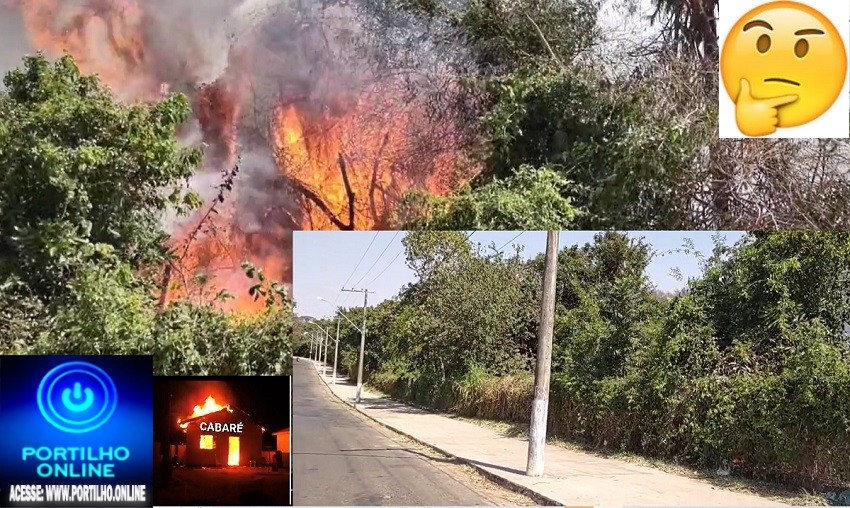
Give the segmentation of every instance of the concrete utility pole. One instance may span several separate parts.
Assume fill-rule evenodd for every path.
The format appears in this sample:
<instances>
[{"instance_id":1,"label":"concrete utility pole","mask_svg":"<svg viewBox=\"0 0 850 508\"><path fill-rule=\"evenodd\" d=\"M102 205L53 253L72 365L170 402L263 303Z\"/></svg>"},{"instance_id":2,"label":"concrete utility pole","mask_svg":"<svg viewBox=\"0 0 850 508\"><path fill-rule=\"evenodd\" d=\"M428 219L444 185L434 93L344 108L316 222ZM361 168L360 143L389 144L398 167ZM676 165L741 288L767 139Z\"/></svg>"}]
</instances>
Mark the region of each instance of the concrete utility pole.
<instances>
[{"instance_id":1,"label":"concrete utility pole","mask_svg":"<svg viewBox=\"0 0 850 508\"><path fill-rule=\"evenodd\" d=\"M309 357L311 360L313 357L313 351L314 341L313 334L308 331L309 338L310 342L310 346Z\"/></svg>"},{"instance_id":2,"label":"concrete utility pole","mask_svg":"<svg viewBox=\"0 0 850 508\"><path fill-rule=\"evenodd\" d=\"M318 330L316 330L316 339L319 343L319 351L316 355L316 361L317 363L322 361L322 334L323 333Z\"/></svg>"},{"instance_id":3,"label":"concrete utility pole","mask_svg":"<svg viewBox=\"0 0 850 508\"><path fill-rule=\"evenodd\" d=\"M327 329L323 328L323 331L325 336L324 349L324 353L322 371L323 376L326 375L327 361L327 353L328 347L329 333Z\"/></svg>"},{"instance_id":4,"label":"concrete utility pole","mask_svg":"<svg viewBox=\"0 0 850 508\"><path fill-rule=\"evenodd\" d=\"M361 329L361 343L359 355L358 375L355 402L355 406L360 403L361 399L363 376L363 368L365 351L366 325L368 298L369 291L366 289L362 289L358 290L352 289L347 290L343 288L342 291L347 292L361 292L364 294L363 315L363 325Z\"/></svg>"},{"instance_id":5,"label":"concrete utility pole","mask_svg":"<svg viewBox=\"0 0 850 508\"><path fill-rule=\"evenodd\" d=\"M317 356L317 362L323 363L321 372L323 376L326 374L327 368L327 352L329 336L329 331L325 328L315 322L310 323L317 327L316 334L317 332L316 339L319 343L319 352ZM322 349L322 334L324 337L324 352ZM324 361L321 360L324 358ZM317 335L320 333L321 335Z\"/></svg>"},{"instance_id":6,"label":"concrete utility pole","mask_svg":"<svg viewBox=\"0 0 850 508\"><path fill-rule=\"evenodd\" d=\"M528 476L537 477L542 476L544 471L544 452L546 440L549 390L550 386L551 363L554 321L558 246L559 240L559 231L549 231L547 235L547 241L540 320L538 331L538 340L534 395L531 417L529 440L528 458L526 472Z\"/></svg>"},{"instance_id":7,"label":"concrete utility pole","mask_svg":"<svg viewBox=\"0 0 850 508\"><path fill-rule=\"evenodd\" d=\"M340 327L341 322L340 318L344 318L350 324L365 337L365 331L359 327L345 315L342 308L321 297L316 298L335 308L337 319L337 332L335 344L334 365L334 379L333 383L336 384L337 373L338 348L340 343L339 339Z\"/></svg>"},{"instance_id":8,"label":"concrete utility pole","mask_svg":"<svg viewBox=\"0 0 850 508\"><path fill-rule=\"evenodd\" d=\"M340 322L340 318L338 315L337 320L337 329L335 345L334 361L333 374L333 383L335 386L337 379L337 368L338 352L339 342Z\"/></svg>"}]
</instances>

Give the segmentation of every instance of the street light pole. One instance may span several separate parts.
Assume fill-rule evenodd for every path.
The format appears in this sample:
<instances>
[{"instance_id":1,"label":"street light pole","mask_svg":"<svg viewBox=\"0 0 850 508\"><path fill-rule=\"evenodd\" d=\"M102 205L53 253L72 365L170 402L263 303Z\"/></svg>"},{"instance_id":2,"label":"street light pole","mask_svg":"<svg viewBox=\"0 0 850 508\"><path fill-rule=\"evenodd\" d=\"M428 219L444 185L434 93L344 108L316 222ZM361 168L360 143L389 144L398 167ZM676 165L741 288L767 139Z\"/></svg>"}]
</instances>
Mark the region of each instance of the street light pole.
<instances>
[{"instance_id":1,"label":"street light pole","mask_svg":"<svg viewBox=\"0 0 850 508\"><path fill-rule=\"evenodd\" d=\"M538 341L536 365L534 395L531 417L526 475L534 477L543 476L544 466L544 454L546 438L552 350L554 323L557 266L559 231L548 231L547 240L540 320L538 331Z\"/></svg>"},{"instance_id":2,"label":"street light pole","mask_svg":"<svg viewBox=\"0 0 850 508\"><path fill-rule=\"evenodd\" d=\"M334 366L334 379L333 383L336 384L337 374L338 349L340 343L339 339L340 327L341 322L340 317L344 318L347 322L353 326L355 330L360 331L363 337L365 337L365 326L363 330L359 327L345 315L341 307L335 305L322 297L318 297L318 300L322 301L335 308L337 315L337 334L335 343ZM361 352L363 349L362 344L361 346ZM361 340L365 342L365 339Z\"/></svg>"},{"instance_id":3,"label":"street light pole","mask_svg":"<svg viewBox=\"0 0 850 508\"><path fill-rule=\"evenodd\" d=\"M340 319L338 315L337 322L337 329L335 345L334 361L333 376L333 384L336 385L337 375L337 367L338 353L339 341L340 323Z\"/></svg>"},{"instance_id":4,"label":"street light pole","mask_svg":"<svg viewBox=\"0 0 850 508\"><path fill-rule=\"evenodd\" d=\"M324 348L324 356L322 368L322 372L323 376L326 374L327 360L327 354L329 335L328 330L323 328L324 333L325 337Z\"/></svg>"},{"instance_id":5,"label":"street light pole","mask_svg":"<svg viewBox=\"0 0 850 508\"><path fill-rule=\"evenodd\" d=\"M363 315L363 325L361 329L361 342L359 356L358 374L357 385L355 400L355 406L360 403L361 399L363 379L363 374L365 350L365 342L367 327L366 328L368 297L369 291L366 289L362 289L358 290L352 289L347 290L343 288L342 291L349 292L361 292L364 294Z\"/></svg>"},{"instance_id":6,"label":"street light pole","mask_svg":"<svg viewBox=\"0 0 850 508\"><path fill-rule=\"evenodd\" d=\"M359 327L346 316L343 312L342 307L338 306L334 306L335 311L341 316L347 320L357 331L362 332L361 328ZM329 301L321 297L318 298L318 299L333 306Z\"/></svg>"},{"instance_id":7,"label":"street light pole","mask_svg":"<svg viewBox=\"0 0 850 508\"><path fill-rule=\"evenodd\" d=\"M321 363L322 353L322 336L321 332L317 329L316 334L318 345L317 363Z\"/></svg>"},{"instance_id":8,"label":"street light pole","mask_svg":"<svg viewBox=\"0 0 850 508\"><path fill-rule=\"evenodd\" d=\"M323 377L326 373L327 359L327 352L329 336L329 331L325 328L315 322L310 322L325 336L324 345L324 356L322 352L322 339L317 334L317 339L319 343L319 353L317 357L317 361L321 361L323 357L324 359L322 367L322 373Z\"/></svg>"}]
</instances>

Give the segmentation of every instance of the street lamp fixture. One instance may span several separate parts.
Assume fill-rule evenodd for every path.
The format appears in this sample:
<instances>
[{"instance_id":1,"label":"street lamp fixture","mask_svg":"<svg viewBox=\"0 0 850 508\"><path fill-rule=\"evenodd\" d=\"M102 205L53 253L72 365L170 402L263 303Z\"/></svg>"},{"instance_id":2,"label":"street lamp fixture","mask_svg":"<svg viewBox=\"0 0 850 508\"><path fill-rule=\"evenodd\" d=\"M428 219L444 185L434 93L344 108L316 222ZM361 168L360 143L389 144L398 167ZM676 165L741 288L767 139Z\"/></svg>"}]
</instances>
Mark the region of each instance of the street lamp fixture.
<instances>
[{"instance_id":1,"label":"street lamp fixture","mask_svg":"<svg viewBox=\"0 0 850 508\"><path fill-rule=\"evenodd\" d=\"M342 311L342 307L338 306L334 306L334 304L327 300L322 297L318 297L317 299L326 303L334 307L339 315L346 319L357 331L362 333L361 327L359 327L346 316Z\"/></svg>"}]
</instances>

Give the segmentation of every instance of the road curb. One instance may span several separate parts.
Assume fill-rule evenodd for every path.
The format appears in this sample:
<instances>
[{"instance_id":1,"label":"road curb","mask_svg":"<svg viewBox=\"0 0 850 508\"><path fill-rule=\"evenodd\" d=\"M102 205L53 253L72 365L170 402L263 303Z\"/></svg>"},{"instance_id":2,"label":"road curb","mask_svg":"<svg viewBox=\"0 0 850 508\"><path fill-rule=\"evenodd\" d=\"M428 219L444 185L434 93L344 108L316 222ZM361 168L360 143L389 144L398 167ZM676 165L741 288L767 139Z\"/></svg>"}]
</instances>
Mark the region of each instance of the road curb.
<instances>
[{"instance_id":1,"label":"road curb","mask_svg":"<svg viewBox=\"0 0 850 508\"><path fill-rule=\"evenodd\" d=\"M406 432L373 417L357 407L333 391L330 385L319 372L319 368L313 360L306 359L312 363L323 384L330 393L344 404L372 421L405 437L421 445L435 450L450 458L473 468L483 476L495 483L514 492L527 496L542 506L562 506L564 504L501 476L491 472L481 466L462 457L457 456L440 447L424 441L411 435Z\"/></svg>"}]
</instances>

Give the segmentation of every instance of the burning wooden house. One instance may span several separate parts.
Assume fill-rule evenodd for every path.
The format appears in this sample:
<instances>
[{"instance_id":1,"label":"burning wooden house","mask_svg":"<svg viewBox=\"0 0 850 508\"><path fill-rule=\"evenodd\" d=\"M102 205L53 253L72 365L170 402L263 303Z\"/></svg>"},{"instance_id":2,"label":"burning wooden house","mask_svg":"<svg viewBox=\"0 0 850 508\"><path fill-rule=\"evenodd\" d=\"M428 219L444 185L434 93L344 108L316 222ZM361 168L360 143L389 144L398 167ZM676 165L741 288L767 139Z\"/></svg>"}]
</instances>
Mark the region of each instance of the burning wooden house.
<instances>
[{"instance_id":1,"label":"burning wooden house","mask_svg":"<svg viewBox=\"0 0 850 508\"><path fill-rule=\"evenodd\" d=\"M264 428L253 420L250 415L237 408L220 404L210 395L203 406L195 406L193 413L189 418L178 420L180 426L186 434L185 465L192 467L205 466L209 467L222 466L247 466L262 459L263 438Z\"/></svg>"}]
</instances>

